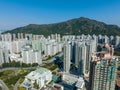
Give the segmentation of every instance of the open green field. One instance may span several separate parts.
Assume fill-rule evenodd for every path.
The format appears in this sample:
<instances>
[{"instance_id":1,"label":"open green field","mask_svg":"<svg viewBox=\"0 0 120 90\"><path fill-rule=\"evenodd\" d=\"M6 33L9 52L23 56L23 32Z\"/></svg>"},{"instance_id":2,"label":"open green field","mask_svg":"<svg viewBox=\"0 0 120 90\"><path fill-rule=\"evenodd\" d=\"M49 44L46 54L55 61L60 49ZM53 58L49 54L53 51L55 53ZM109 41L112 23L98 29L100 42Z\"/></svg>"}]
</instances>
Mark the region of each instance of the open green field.
<instances>
[{"instance_id":1,"label":"open green field","mask_svg":"<svg viewBox=\"0 0 120 90\"><path fill-rule=\"evenodd\" d=\"M26 69L22 68L24 69L11 70L7 70L2 72L0 72L0 79L4 81L4 82L8 87L10 90L13 90L13 87L18 80L19 80L20 83L23 82L24 78L24 76L28 74L29 73L35 69Z\"/></svg>"},{"instance_id":2,"label":"open green field","mask_svg":"<svg viewBox=\"0 0 120 90\"><path fill-rule=\"evenodd\" d=\"M25 76L32 71L36 69L32 69L28 68L30 69L22 68L20 69L10 70L6 70L2 72L0 72L0 79L4 81L4 82L10 90L13 90L13 88L17 81L19 81L20 85L24 80ZM42 67L46 68L52 71L56 69L58 66L52 62L53 63L48 63L43 66Z\"/></svg>"},{"instance_id":3,"label":"open green field","mask_svg":"<svg viewBox=\"0 0 120 90\"><path fill-rule=\"evenodd\" d=\"M43 67L48 69L52 71L56 69L57 67L58 69L58 66L52 62L50 63L48 63L43 66Z\"/></svg>"}]
</instances>

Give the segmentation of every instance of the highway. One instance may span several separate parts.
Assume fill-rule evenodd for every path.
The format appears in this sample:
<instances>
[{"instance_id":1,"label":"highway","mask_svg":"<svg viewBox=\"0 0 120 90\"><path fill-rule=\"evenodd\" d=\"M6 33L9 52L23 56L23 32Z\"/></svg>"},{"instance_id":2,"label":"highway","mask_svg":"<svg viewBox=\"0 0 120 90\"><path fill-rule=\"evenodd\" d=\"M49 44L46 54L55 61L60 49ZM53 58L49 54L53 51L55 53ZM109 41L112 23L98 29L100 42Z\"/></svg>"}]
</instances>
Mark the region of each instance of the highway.
<instances>
[{"instance_id":1,"label":"highway","mask_svg":"<svg viewBox=\"0 0 120 90\"><path fill-rule=\"evenodd\" d=\"M10 90L8 88L2 80L0 78L0 86L2 89L3 90Z\"/></svg>"},{"instance_id":2,"label":"highway","mask_svg":"<svg viewBox=\"0 0 120 90\"><path fill-rule=\"evenodd\" d=\"M54 61L56 56L61 57L63 56L63 53L59 53L61 54L56 55L52 58L48 60L43 61L43 63L50 63Z\"/></svg>"}]
</instances>

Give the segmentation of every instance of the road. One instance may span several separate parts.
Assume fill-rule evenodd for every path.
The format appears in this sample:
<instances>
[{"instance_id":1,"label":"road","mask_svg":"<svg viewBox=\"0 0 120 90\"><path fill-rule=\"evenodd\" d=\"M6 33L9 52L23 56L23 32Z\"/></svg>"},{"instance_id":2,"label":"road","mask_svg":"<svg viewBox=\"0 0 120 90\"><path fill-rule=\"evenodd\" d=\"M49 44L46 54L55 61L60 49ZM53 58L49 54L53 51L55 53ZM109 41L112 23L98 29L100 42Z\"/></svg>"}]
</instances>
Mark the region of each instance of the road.
<instances>
[{"instance_id":1,"label":"road","mask_svg":"<svg viewBox=\"0 0 120 90\"><path fill-rule=\"evenodd\" d=\"M52 58L48 60L42 62L44 63L42 64L46 63L50 63L54 61L56 56L61 57L63 56L63 53L59 53L61 54L56 55ZM20 67L10 67L8 68L2 68L1 67L0 72L2 72L6 70L16 70L22 68ZM7 86L6 86L2 80L0 80L0 87L2 87L2 90L9 90ZM17 87L19 83L18 80L14 86L14 90L17 90ZM35 67L26 67L26 69L37 68Z\"/></svg>"},{"instance_id":2,"label":"road","mask_svg":"<svg viewBox=\"0 0 120 90\"><path fill-rule=\"evenodd\" d=\"M60 57L63 56L63 53L59 53L61 54L56 55L52 58L48 60L42 62L44 63L42 64L46 63L50 63L54 61L56 56ZM1 67L0 72L6 71L4 70L16 70L22 68L20 67L9 67L7 68L2 68ZM35 67L22 67L28 69L33 69L37 67Z\"/></svg>"},{"instance_id":3,"label":"road","mask_svg":"<svg viewBox=\"0 0 120 90\"><path fill-rule=\"evenodd\" d=\"M54 61L56 56L61 57L63 56L63 53L59 53L61 54L56 55L52 58L48 60L42 62L45 63L50 63Z\"/></svg>"},{"instance_id":4,"label":"road","mask_svg":"<svg viewBox=\"0 0 120 90\"><path fill-rule=\"evenodd\" d=\"M8 88L2 80L0 80L0 86L2 89L3 90L10 90Z\"/></svg>"},{"instance_id":5,"label":"road","mask_svg":"<svg viewBox=\"0 0 120 90\"><path fill-rule=\"evenodd\" d=\"M7 68L2 68L1 67L0 72L2 72L6 70L16 70L22 68L20 67L9 67ZM35 67L21 67L27 69L33 69L37 67Z\"/></svg>"}]
</instances>

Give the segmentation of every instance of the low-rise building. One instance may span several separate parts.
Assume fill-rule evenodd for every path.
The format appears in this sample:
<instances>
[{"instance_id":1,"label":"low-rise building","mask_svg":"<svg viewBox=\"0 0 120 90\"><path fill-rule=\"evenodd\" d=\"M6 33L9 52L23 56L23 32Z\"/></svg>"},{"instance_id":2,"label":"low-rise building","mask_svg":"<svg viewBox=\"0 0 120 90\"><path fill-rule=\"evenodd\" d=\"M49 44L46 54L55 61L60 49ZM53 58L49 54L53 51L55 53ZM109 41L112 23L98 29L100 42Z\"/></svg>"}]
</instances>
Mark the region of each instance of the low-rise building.
<instances>
[{"instance_id":1,"label":"low-rise building","mask_svg":"<svg viewBox=\"0 0 120 90\"><path fill-rule=\"evenodd\" d=\"M39 67L41 68L36 69L36 70L31 72L27 75L25 76L25 80L24 81L21 85L26 88L34 88L35 83L39 86L39 90L40 89L49 83L52 79L52 72L49 70L45 68Z\"/></svg>"},{"instance_id":2,"label":"low-rise building","mask_svg":"<svg viewBox=\"0 0 120 90\"><path fill-rule=\"evenodd\" d=\"M77 87L77 90L84 90L85 86L84 88L84 85L85 84L83 78L81 77L80 76L75 86Z\"/></svg>"}]
</instances>

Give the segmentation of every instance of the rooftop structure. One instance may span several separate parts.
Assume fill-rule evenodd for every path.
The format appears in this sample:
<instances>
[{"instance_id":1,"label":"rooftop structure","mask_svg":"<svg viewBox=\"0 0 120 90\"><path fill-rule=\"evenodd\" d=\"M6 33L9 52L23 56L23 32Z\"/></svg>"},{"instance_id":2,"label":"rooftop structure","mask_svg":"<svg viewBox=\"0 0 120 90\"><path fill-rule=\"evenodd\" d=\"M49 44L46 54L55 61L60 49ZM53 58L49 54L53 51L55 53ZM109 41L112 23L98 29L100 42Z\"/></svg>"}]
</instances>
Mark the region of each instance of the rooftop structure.
<instances>
[{"instance_id":1,"label":"rooftop structure","mask_svg":"<svg viewBox=\"0 0 120 90\"><path fill-rule=\"evenodd\" d=\"M99 90L97 89L102 90L114 90L115 88L115 84L116 68L116 64L117 58L113 56L113 51L114 49L108 45L104 47L108 48L106 50L108 51L98 52L93 53L93 54L90 66L90 77L89 75L90 79L89 81L90 83L90 90Z\"/></svg>"},{"instance_id":2,"label":"rooftop structure","mask_svg":"<svg viewBox=\"0 0 120 90\"><path fill-rule=\"evenodd\" d=\"M63 72L62 80L68 84L71 85L75 83L76 81L77 83L78 77L78 76L72 74L64 73Z\"/></svg>"},{"instance_id":3,"label":"rooftop structure","mask_svg":"<svg viewBox=\"0 0 120 90\"><path fill-rule=\"evenodd\" d=\"M116 83L119 88L120 86L120 72L118 72L120 71L116 72Z\"/></svg>"},{"instance_id":4,"label":"rooftop structure","mask_svg":"<svg viewBox=\"0 0 120 90\"><path fill-rule=\"evenodd\" d=\"M53 86L55 90L64 90L64 87L63 86L58 84L54 84Z\"/></svg>"},{"instance_id":5,"label":"rooftop structure","mask_svg":"<svg viewBox=\"0 0 120 90\"><path fill-rule=\"evenodd\" d=\"M84 83L85 85L83 78L81 77L80 76L75 86L77 87L77 90L84 90Z\"/></svg>"},{"instance_id":6,"label":"rooftop structure","mask_svg":"<svg viewBox=\"0 0 120 90\"><path fill-rule=\"evenodd\" d=\"M51 71L45 68L39 67L41 68L35 69L37 70L30 72L27 76L26 74L25 79L23 83L22 84L23 87L31 88L32 87L33 89L34 83L37 83L38 84L40 89L47 84L52 80L52 75Z\"/></svg>"}]
</instances>

